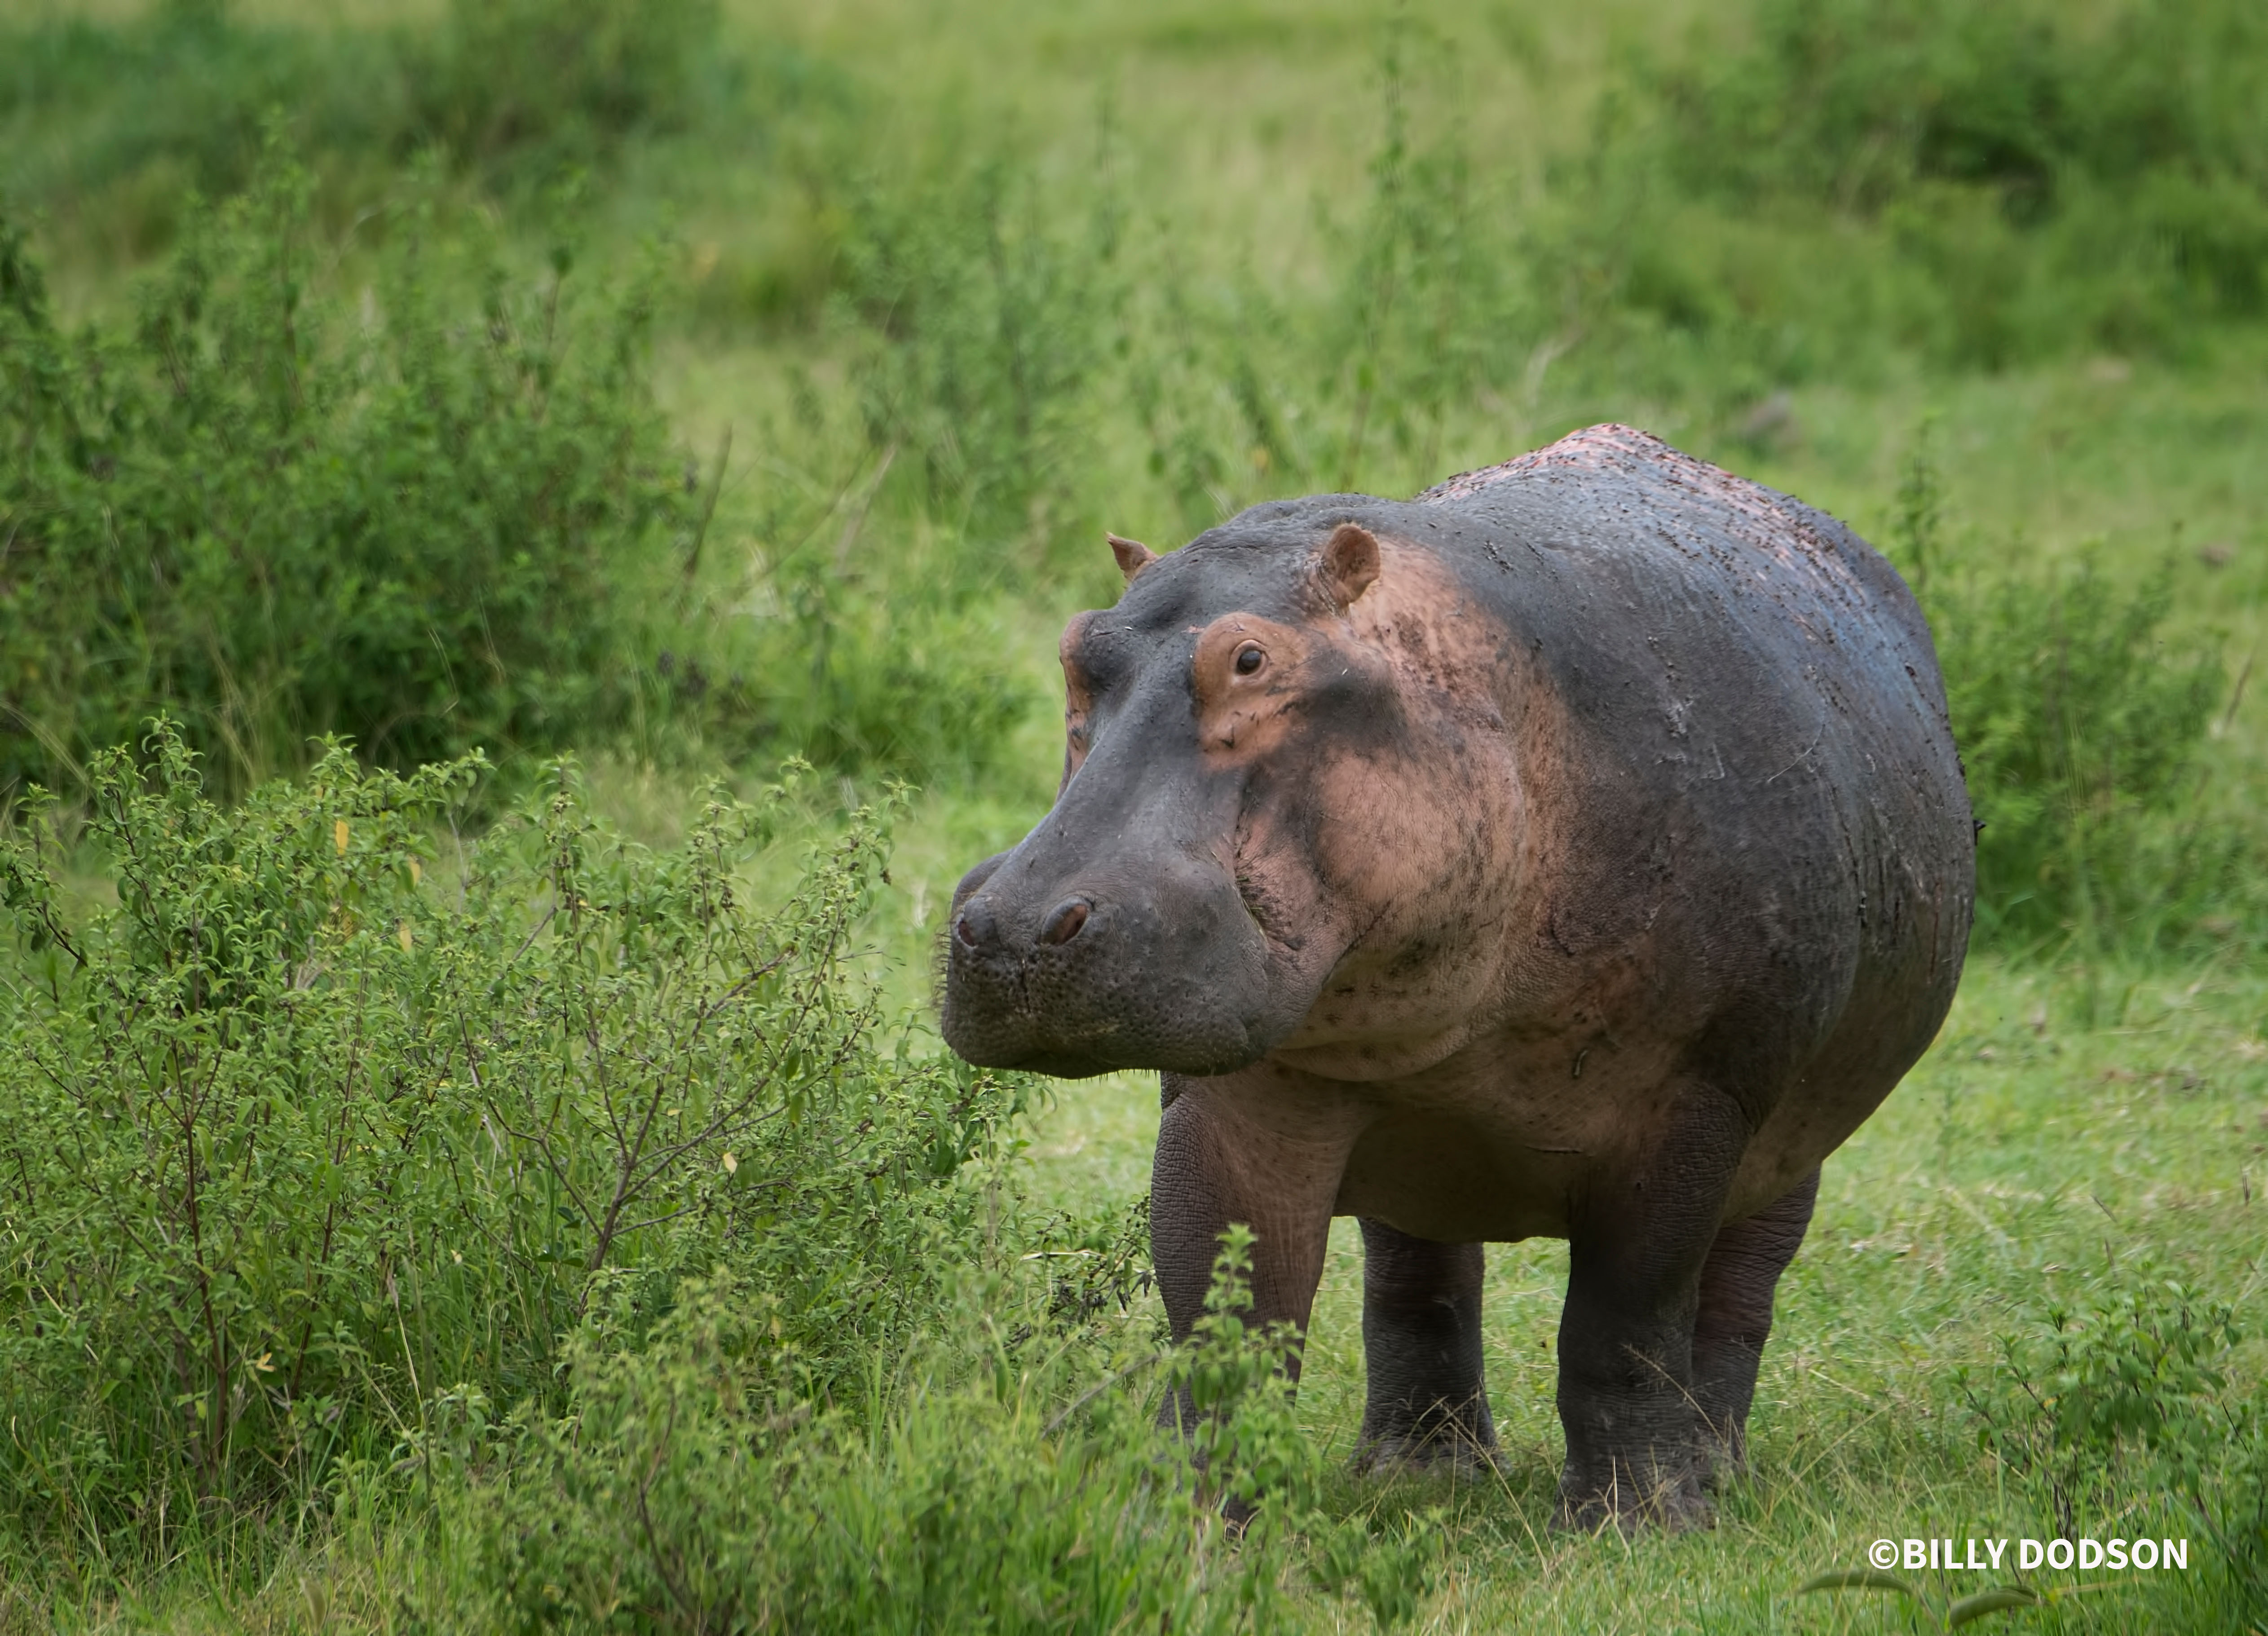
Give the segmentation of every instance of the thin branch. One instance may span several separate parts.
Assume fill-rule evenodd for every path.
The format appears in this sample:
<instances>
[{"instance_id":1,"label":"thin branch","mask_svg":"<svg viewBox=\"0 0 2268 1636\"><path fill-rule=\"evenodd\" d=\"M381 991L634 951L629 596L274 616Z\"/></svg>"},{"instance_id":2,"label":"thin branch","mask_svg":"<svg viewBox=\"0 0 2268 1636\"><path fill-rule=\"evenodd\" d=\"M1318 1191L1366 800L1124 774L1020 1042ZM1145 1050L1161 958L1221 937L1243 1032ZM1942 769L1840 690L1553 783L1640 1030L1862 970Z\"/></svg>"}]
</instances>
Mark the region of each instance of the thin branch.
<instances>
[{"instance_id":1,"label":"thin branch","mask_svg":"<svg viewBox=\"0 0 2268 1636\"><path fill-rule=\"evenodd\" d=\"M1166 1360L1171 1354L1158 1351L1145 1356L1114 1373L1083 1393L1050 1419L1042 1428L1042 1437L1053 1437L1083 1408L1136 1374Z\"/></svg>"}]
</instances>

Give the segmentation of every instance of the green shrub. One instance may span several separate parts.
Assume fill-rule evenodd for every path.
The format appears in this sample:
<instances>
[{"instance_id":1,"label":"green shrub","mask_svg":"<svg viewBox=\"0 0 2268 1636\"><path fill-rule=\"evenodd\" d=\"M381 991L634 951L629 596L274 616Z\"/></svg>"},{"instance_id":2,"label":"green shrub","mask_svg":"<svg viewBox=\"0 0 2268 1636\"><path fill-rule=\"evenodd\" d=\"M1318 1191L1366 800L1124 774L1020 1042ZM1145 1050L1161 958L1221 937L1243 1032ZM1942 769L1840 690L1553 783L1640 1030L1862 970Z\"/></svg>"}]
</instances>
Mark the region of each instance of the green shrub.
<instances>
[{"instance_id":1,"label":"green shrub","mask_svg":"<svg viewBox=\"0 0 2268 1636\"><path fill-rule=\"evenodd\" d=\"M348 158L386 164L402 157L412 121L411 72L392 41L356 33L290 29L236 21L221 5L171 0L128 22L62 17L46 7L39 19L0 22L0 188L25 205L43 206L95 238L98 253L132 262L166 247L184 224L188 194L219 196L244 190L259 166L266 122L277 113L290 118L298 141L328 169Z\"/></svg>"},{"instance_id":2,"label":"green shrub","mask_svg":"<svg viewBox=\"0 0 2268 1636\"><path fill-rule=\"evenodd\" d=\"M1528 372L1554 317L1553 276L1564 258L1509 193L1506 178L1469 151L1452 64L1439 41L1403 18L1388 31L1379 66L1378 134L1361 189L1314 205L1327 253L1315 258L1310 289L1267 284L1246 266L1231 280L1197 271L1174 240L1182 226L1164 220L1138 243L1155 255L1127 277L1110 351L1123 361L1123 402L1152 480L1169 496L1174 517L1194 534L1256 502L1311 490L1405 491L1439 480L1453 430L1480 404L1492 416Z\"/></svg>"},{"instance_id":3,"label":"green shrub","mask_svg":"<svg viewBox=\"0 0 2268 1636\"><path fill-rule=\"evenodd\" d=\"M602 158L634 131L681 128L693 121L706 62L716 54L716 0L453 0L430 47L408 50L417 79L418 133L441 143L459 158L493 165L519 154L547 165Z\"/></svg>"},{"instance_id":4,"label":"green shrub","mask_svg":"<svg viewBox=\"0 0 2268 1636\"><path fill-rule=\"evenodd\" d=\"M1878 311L1875 321L1949 362L1989 366L2087 345L2132 350L2179 348L2201 320L2259 315L2268 284L2268 17L2241 0L2120 4L2095 12L2037 4L1969 6L1940 0L1759 0L1749 40L1732 52L1699 50L1638 79L1634 96L1659 122L1624 155L1626 164L1663 169L1682 192L1712 198L1719 210L1794 221L1828 211L1887 229L1874 243L1920 284ZM1794 313L1818 312L1817 297L1791 284L1778 292ZM1860 258L1848 255L1834 283L1863 281Z\"/></svg>"},{"instance_id":5,"label":"green shrub","mask_svg":"<svg viewBox=\"0 0 2268 1636\"><path fill-rule=\"evenodd\" d=\"M2148 943L2203 914L2231 865L2242 866L2239 836L2200 833L2201 750L2228 682L2216 643L2187 645L2177 654L2169 640L2170 570L2161 569L2140 587L2117 583L2086 556L2066 570L2004 575L1948 576L1930 597L1976 813L1986 826L1978 839L1980 922L1989 938L2010 943L2079 932L2089 938Z\"/></svg>"},{"instance_id":6,"label":"green shrub","mask_svg":"<svg viewBox=\"0 0 2268 1636\"><path fill-rule=\"evenodd\" d=\"M307 737L342 733L379 762L402 768L482 746L494 751L555 745L623 720L637 682L641 591L694 527L694 503L643 372L646 305L640 296L580 298L562 256L552 278L522 283L475 240L457 266L424 240L438 224L413 210L357 315L321 296L301 174L279 158L253 195L196 213L180 251L144 294L136 326L66 336L53 321L19 232L0 224L0 510L10 542L0 579L0 781L70 785L77 765L162 706L237 788L298 763Z\"/></svg>"},{"instance_id":7,"label":"green shrub","mask_svg":"<svg viewBox=\"0 0 2268 1636\"><path fill-rule=\"evenodd\" d=\"M1937 484L1925 436L1908 467L1891 548L1914 584L1933 630L1978 832L1978 931L1986 940L2016 947L2067 940L2150 945L2180 934L2218 906L2257 857L2259 836L2202 803L2205 737L2228 682L2217 638L2174 637L2170 564L2137 586L2110 579L2088 555L2066 566L2029 567L2020 556L1953 552L1942 537Z\"/></svg>"},{"instance_id":8,"label":"green shrub","mask_svg":"<svg viewBox=\"0 0 2268 1636\"><path fill-rule=\"evenodd\" d=\"M2001 1360L1989 1373L1963 1379L1962 1389L1977 1420L1979 1441L2029 1489L2049 1531L2068 1539L2083 1531L2083 1519L2140 1508L2170 1511L2174 1526L2193 1518L2212 1542L2238 1605L2268 1611L2268 1427L2257 1404L2230 1388L2228 1362L2244 1337L2233 1308L2137 1269L2111 1279L2080 1302L2047 1307L2024 1329L2000 1338Z\"/></svg>"},{"instance_id":9,"label":"green shrub","mask_svg":"<svg viewBox=\"0 0 2268 1636\"><path fill-rule=\"evenodd\" d=\"M865 437L917 478L917 497L939 517L984 536L1020 534L1033 524L1034 501L1076 488L1070 465L1082 453L1080 407L1090 401L1108 332L1116 225L1107 197L1086 234L1050 222L1033 174L996 158L970 165L955 162L915 176L867 177L844 188L831 306L835 321L850 335Z\"/></svg>"},{"instance_id":10,"label":"green shrub","mask_svg":"<svg viewBox=\"0 0 2268 1636\"><path fill-rule=\"evenodd\" d=\"M454 0L431 27L287 26L237 18L224 0L167 0L129 19L104 20L53 16L0 26L0 188L70 215L114 217L129 256L146 254L170 241L185 188L217 197L246 189L259 169L266 124L280 115L316 171L362 185L430 144L496 180L609 161L634 136L682 129L710 114L720 79L714 0Z\"/></svg>"},{"instance_id":11,"label":"green shrub","mask_svg":"<svg viewBox=\"0 0 2268 1636\"><path fill-rule=\"evenodd\" d=\"M894 553L887 571L858 572L824 514L781 519L815 541L736 583L720 549L703 554L724 482L677 451L648 386L651 284L585 293L563 249L542 278L516 276L490 238L414 195L396 209L372 281L351 309L326 287L303 174L277 151L254 193L195 213L182 246L143 294L138 324L63 333L19 231L0 217L0 794L33 781L69 790L94 750L129 737L152 710L173 713L221 785L237 790L302 763L309 738L338 733L375 762L401 769L481 747L495 755L626 739L643 755L705 759L796 751L828 764L931 776L983 763L1029 704L974 598L1012 571L978 549ZM926 610L911 637L902 615Z\"/></svg>"},{"instance_id":12,"label":"green shrub","mask_svg":"<svg viewBox=\"0 0 2268 1636\"><path fill-rule=\"evenodd\" d=\"M925 586L924 578L946 578L946 571L895 566L869 588L829 571L822 563L806 559L783 564L774 576L792 639L775 644L776 666L767 681L769 720L779 740L818 764L879 769L931 777L962 775L987 765L1034 704L1029 689L1009 663L1002 632L980 607L955 606L955 586Z\"/></svg>"},{"instance_id":13,"label":"green shrub","mask_svg":"<svg viewBox=\"0 0 2268 1636\"><path fill-rule=\"evenodd\" d=\"M694 1293L641 1348L620 1345L608 1315L596 1312L569 1345L570 1412L506 1428L491 1472L447 1505L448 1526L475 1541L462 1583L484 1594L434 1611L445 1629L893 1632L1238 1629L1240 1597L1219 1594L1263 1568L1241 1559L1196 1507L1137 1411L1110 1413L1095 1427L1051 1441L1031 1378L958 1386L894 1377L886 1415L867 1426L774 1388L776 1350L753 1291L720 1279Z\"/></svg>"},{"instance_id":14,"label":"green shrub","mask_svg":"<svg viewBox=\"0 0 2268 1636\"><path fill-rule=\"evenodd\" d=\"M1786 189L1859 210L1881 208L1918 181L1991 187L2018 220L2043 220L2075 183L2131 184L2161 172L2233 175L2268 183L2267 24L2257 8L2216 0L2099 8L2095 15L2031 3L1974 9L1943 0L1758 0L1748 46L1662 81L1691 140L1680 149L1686 175L1758 197Z\"/></svg>"},{"instance_id":15,"label":"green shrub","mask_svg":"<svg viewBox=\"0 0 2268 1636\"><path fill-rule=\"evenodd\" d=\"M1536 328L1535 302L1521 276L1521 259L1498 217L1506 202L1490 197L1466 151L1462 122L1453 119L1445 131L1413 129L1403 31L1388 34L1381 63L1383 129L1369 167L1370 188L1360 221L1351 226L1329 322L1315 351L1325 370L1324 394L1345 402L1344 442L1332 453L1322 475L1337 490L1354 488L1373 438L1389 441L1406 469L1438 470L1447 415L1518 368ZM1263 416L1253 416L1261 448L1277 453Z\"/></svg>"},{"instance_id":16,"label":"green shrub","mask_svg":"<svg viewBox=\"0 0 2268 1636\"><path fill-rule=\"evenodd\" d=\"M874 1005L844 962L884 859L884 834L863 814L776 911L750 904L734 871L770 822L769 810L712 798L681 853L652 855L598 831L564 766L524 812L460 859L431 844L476 769L462 762L397 779L334 748L299 785L268 785L232 811L203 795L185 741L161 723L145 775L122 752L94 763L86 840L106 859L115 904L77 911L37 846L15 836L0 856L0 886L23 951L0 991L1 1229L17 1250L0 1279L0 1410L18 1429L0 1453L0 1549L22 1562L53 1546L123 1563L164 1555L169 1526L295 1525L317 1507L340 1462L424 1449L475 1406L554 1402L559 1338L582 1323L599 1278L611 1312L666 1313L678 1277L725 1264L748 1283L784 1380L805 1398L857 1397L872 1361L920 1331L943 1298L952 1242L982 1231L976 1171L1019 1103L1013 1087L941 1058L885 1050Z\"/></svg>"},{"instance_id":17,"label":"green shrub","mask_svg":"<svg viewBox=\"0 0 2268 1636\"><path fill-rule=\"evenodd\" d=\"M1336 1516L1322 1487L1322 1455L1293 1419L1283 1372L1289 1336L1247 1324L1251 1235L1232 1228L1218 1262L1205 1318L1186 1347L1122 1363L1104 1335L1080 1335L1080 1310L1007 1335L999 1321L1040 1292L980 1279L967 1306L912 1356L877 1366L876 1412L847 1413L790 1389L761 1291L722 1276L691 1287L674 1311L637 1338L626 1310L597 1301L567 1346L567 1408L496 1426L470 1415L444 1460L466 1480L443 1500L443 1526L466 1550L431 1618L444 1628L817 1631L1222 1631L1274 1628L1300 1581L1359 1597L1382 1630L1408 1622L1433 1588L1440 1550L1440 1514L1391 1522ZM1192 1389L1202 1417L1186 1447L1160 1439L1138 1382L1163 1362L1167 1383ZM1260 1507L1239 1542L1216 1508L1228 1495Z\"/></svg>"}]
</instances>

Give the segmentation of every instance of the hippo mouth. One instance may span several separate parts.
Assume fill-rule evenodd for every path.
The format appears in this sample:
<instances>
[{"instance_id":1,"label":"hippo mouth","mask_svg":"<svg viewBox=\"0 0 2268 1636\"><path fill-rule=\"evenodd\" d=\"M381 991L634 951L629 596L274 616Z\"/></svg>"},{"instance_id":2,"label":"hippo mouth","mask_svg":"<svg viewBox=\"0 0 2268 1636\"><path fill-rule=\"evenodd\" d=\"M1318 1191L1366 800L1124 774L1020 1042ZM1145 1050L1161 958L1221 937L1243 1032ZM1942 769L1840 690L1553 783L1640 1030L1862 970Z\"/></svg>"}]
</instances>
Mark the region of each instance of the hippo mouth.
<instances>
[{"instance_id":1,"label":"hippo mouth","mask_svg":"<svg viewBox=\"0 0 2268 1636\"><path fill-rule=\"evenodd\" d=\"M1144 873L1043 884L1037 871L1010 852L976 866L957 888L946 935L942 1027L947 1043L972 1064L1079 1078L1133 1067L1211 1076L1249 1065L1291 1030L1270 999L1266 942L1226 874L1186 859L1162 860Z\"/></svg>"}]
</instances>

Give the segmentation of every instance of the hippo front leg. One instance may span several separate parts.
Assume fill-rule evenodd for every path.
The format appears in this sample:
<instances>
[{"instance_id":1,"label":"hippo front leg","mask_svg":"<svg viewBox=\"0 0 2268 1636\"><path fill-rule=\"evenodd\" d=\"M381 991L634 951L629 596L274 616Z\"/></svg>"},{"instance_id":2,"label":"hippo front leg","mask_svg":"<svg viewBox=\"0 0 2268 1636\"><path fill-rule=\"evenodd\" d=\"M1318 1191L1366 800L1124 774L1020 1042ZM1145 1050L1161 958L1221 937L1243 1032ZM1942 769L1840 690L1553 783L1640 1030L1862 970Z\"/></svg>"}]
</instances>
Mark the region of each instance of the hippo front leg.
<instances>
[{"instance_id":1,"label":"hippo front leg","mask_svg":"<svg viewBox=\"0 0 2268 1636\"><path fill-rule=\"evenodd\" d=\"M1203 1313L1221 1233L1233 1222L1253 1230L1250 1319L1258 1323L1285 1321L1305 1333L1324 1263L1332 1209L1352 1139L1336 1118L1271 1119L1256 1115L1242 1082L1256 1071L1211 1080L1164 1075L1164 1106L1153 1164L1152 1202L1152 1254L1157 1281L1174 1343L1186 1341ZM1194 1421L1186 1389L1169 1395L1160 1413L1162 1426L1186 1430ZM1296 1382L1300 1359L1295 1352L1288 1365Z\"/></svg>"},{"instance_id":2,"label":"hippo front leg","mask_svg":"<svg viewBox=\"0 0 2268 1636\"><path fill-rule=\"evenodd\" d=\"M1560 1526L1589 1529L1610 1521L1627 1530L1649 1519L1673 1529L1709 1525L1713 1516L1702 1488L1708 1467L1705 1421L1695 1394L1693 1352L1699 1281L1748 1134L1747 1122L1733 1101L1705 1087L1691 1086L1679 1093L1665 1126L1636 1163L1605 1171L1580 1206L1571 1235L1571 1273L1559 1335L1558 1407L1567 1443L1557 1520Z\"/></svg>"}]
</instances>

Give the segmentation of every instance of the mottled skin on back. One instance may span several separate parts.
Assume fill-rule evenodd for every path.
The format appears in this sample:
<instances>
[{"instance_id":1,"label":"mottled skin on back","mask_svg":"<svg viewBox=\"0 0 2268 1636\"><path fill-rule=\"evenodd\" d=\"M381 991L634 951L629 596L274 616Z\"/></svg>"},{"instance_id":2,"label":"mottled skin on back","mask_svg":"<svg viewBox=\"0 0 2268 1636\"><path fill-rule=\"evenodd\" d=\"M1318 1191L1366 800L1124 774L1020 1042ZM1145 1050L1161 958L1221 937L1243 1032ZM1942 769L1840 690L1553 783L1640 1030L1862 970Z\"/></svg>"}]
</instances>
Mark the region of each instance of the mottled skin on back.
<instances>
[{"instance_id":1,"label":"mottled skin on back","mask_svg":"<svg viewBox=\"0 0 2268 1636\"><path fill-rule=\"evenodd\" d=\"M1148 1066L1164 1071L1152 1210L1159 1284L1177 1336L1199 1315L1218 1232L1234 1220L1256 1230L1256 1315L1307 1324L1332 1215L1358 1215L1366 1238L1366 1459L1407 1462L1494 1458L1481 1361L1482 1243L1560 1235L1572 1251L1560 1346L1565 1521L1701 1520L1713 1464L1737 1462L1776 1283L1803 1237L1822 1161L1880 1102L1933 1036L1956 984L1973 910L1973 830L1930 637L1911 594L1879 556L1836 520L1620 426L1602 426L1403 503L1338 495L1258 506L1165 557L1116 539L1126 594L1064 633L1068 749L1057 806L1017 848L972 870L954 896L943 1013L947 1039L971 1061L1071 1075Z\"/></svg>"}]
</instances>

